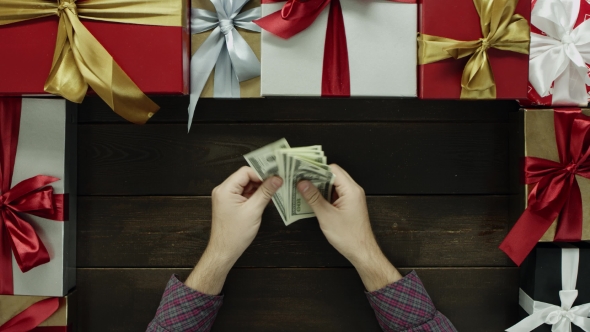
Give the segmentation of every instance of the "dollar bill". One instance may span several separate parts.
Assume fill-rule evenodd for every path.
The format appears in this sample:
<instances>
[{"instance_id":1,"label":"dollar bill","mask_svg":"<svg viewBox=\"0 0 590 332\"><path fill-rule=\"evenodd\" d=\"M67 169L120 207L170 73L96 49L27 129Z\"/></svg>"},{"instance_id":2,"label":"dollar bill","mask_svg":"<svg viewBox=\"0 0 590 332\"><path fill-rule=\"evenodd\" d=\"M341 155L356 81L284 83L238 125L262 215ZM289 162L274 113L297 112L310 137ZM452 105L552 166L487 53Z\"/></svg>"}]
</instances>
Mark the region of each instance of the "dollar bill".
<instances>
[{"instance_id":1,"label":"dollar bill","mask_svg":"<svg viewBox=\"0 0 590 332\"><path fill-rule=\"evenodd\" d=\"M276 158L275 151L280 149L291 148L285 138L279 140L249 153L244 156L249 166L253 168L261 180L263 180L274 175L279 175L279 167ZM286 201L281 190L272 196L273 202L277 208L283 220L286 221Z\"/></svg>"},{"instance_id":2,"label":"dollar bill","mask_svg":"<svg viewBox=\"0 0 590 332\"><path fill-rule=\"evenodd\" d=\"M303 180L307 180L317 187L320 193L325 199L329 201L331 197L331 192L334 180L334 175L328 170L316 164L301 158L295 157L291 159L291 171L289 175L290 185L285 188L289 191L288 196L290 204L290 209L287 213L288 223L289 224L298 220L315 216L312 209L298 191L297 184Z\"/></svg>"},{"instance_id":3,"label":"dollar bill","mask_svg":"<svg viewBox=\"0 0 590 332\"><path fill-rule=\"evenodd\" d=\"M335 177L327 164L327 159L320 145L291 148L284 138L249 153L244 156L249 165L253 168L262 180L274 175L280 176L285 183L272 198L285 224L288 225L298 220L315 216L311 208L297 190L297 184L302 180L308 180L316 186L325 199L330 200Z\"/></svg>"}]
</instances>

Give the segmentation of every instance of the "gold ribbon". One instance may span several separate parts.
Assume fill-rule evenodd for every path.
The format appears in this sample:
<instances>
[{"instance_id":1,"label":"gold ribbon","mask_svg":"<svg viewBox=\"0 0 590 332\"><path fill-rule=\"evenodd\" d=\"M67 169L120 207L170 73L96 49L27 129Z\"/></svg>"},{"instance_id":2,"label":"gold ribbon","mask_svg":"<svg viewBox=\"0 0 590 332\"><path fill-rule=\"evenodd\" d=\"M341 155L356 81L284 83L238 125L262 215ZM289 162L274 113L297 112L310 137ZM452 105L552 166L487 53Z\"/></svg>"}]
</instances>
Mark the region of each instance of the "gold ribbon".
<instances>
[{"instance_id":1,"label":"gold ribbon","mask_svg":"<svg viewBox=\"0 0 590 332\"><path fill-rule=\"evenodd\" d=\"M518 14L513 14L518 0L473 0L479 15L483 38L472 41L460 41L448 38L422 34L418 35L418 64L428 64L450 58L459 59L471 55L464 69L461 81L461 99L496 99L496 87L493 74L487 53L488 48L493 48L525 54L529 54L530 36L529 24L525 18Z\"/></svg>"},{"instance_id":2,"label":"gold ribbon","mask_svg":"<svg viewBox=\"0 0 590 332\"><path fill-rule=\"evenodd\" d=\"M81 103L89 86L119 115L133 123L143 124L160 108L146 96L118 65L106 50L81 22L79 18L130 24L165 26L185 26L186 9L181 0L89 0L76 4L76 0L0 0L0 26L55 15L59 16L59 24L52 66L44 87L46 92L58 95L77 103Z\"/></svg>"}]
</instances>

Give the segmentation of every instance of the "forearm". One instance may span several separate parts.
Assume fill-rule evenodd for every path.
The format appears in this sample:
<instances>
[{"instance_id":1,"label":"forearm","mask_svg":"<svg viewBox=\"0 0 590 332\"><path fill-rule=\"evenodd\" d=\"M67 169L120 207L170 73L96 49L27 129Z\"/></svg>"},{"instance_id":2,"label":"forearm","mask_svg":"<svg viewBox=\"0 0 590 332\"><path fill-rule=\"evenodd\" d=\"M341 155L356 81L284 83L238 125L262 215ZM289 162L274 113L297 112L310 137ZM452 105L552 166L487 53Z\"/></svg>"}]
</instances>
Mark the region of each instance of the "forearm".
<instances>
[{"instance_id":1,"label":"forearm","mask_svg":"<svg viewBox=\"0 0 590 332\"><path fill-rule=\"evenodd\" d=\"M185 282L185 285L190 288L209 295L216 295L220 294L227 276L233 265L237 259L229 256L219 254L219 252L213 249L209 245L206 249L201 258Z\"/></svg>"},{"instance_id":2,"label":"forearm","mask_svg":"<svg viewBox=\"0 0 590 332\"><path fill-rule=\"evenodd\" d=\"M367 291L371 292L382 288L390 284L402 279L402 275L397 270L389 261L382 252L374 239L367 244L366 247L359 251L349 259L358 272Z\"/></svg>"}]
</instances>

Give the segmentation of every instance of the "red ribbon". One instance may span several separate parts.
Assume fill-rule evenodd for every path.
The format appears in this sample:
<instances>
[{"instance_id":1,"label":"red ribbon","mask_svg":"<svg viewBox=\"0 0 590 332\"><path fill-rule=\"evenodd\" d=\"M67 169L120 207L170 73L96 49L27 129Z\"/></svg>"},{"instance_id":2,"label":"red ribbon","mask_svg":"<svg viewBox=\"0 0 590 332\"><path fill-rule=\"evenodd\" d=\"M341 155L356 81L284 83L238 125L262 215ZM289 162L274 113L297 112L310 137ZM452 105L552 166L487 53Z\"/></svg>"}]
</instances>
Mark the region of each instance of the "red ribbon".
<instances>
[{"instance_id":1,"label":"red ribbon","mask_svg":"<svg viewBox=\"0 0 590 332\"><path fill-rule=\"evenodd\" d=\"M40 328L37 326L46 320L58 310L59 306L59 298L49 298L40 301L32 305L0 326L0 332L14 332L35 331L52 332L44 327ZM66 331L66 327L46 327L49 328L59 328L51 331L59 332L60 331Z\"/></svg>"},{"instance_id":2,"label":"red ribbon","mask_svg":"<svg viewBox=\"0 0 590 332\"><path fill-rule=\"evenodd\" d=\"M326 6L330 5L324 52L322 79L322 97L350 97L350 73L348 52L343 15L339 0L288 0L281 10L254 21L260 27L284 39L288 39L311 26ZM389 0L394 2L415 4L417 0ZM262 0L263 4L279 2L282 0Z\"/></svg>"},{"instance_id":3,"label":"red ribbon","mask_svg":"<svg viewBox=\"0 0 590 332\"><path fill-rule=\"evenodd\" d=\"M53 188L48 185L60 179L52 177L39 175L21 182L11 188L11 184L14 168L20 125L21 103L20 98L0 98L0 240L0 294L13 294L12 257L13 253L21 271L26 272L35 267L50 261L49 253L32 226L18 214L26 213L36 216L57 221L65 221L64 200L64 194L53 194Z\"/></svg>"},{"instance_id":4,"label":"red ribbon","mask_svg":"<svg viewBox=\"0 0 590 332\"><path fill-rule=\"evenodd\" d=\"M526 185L535 184L528 198L528 206L508 235L499 247L519 266L555 220L559 217L554 242L575 242L581 240L583 221L582 198L576 175L590 179L590 118L583 115L580 109L555 110L554 115L556 138L560 162L556 162L544 159L532 157L524 157L524 181Z\"/></svg>"}]
</instances>

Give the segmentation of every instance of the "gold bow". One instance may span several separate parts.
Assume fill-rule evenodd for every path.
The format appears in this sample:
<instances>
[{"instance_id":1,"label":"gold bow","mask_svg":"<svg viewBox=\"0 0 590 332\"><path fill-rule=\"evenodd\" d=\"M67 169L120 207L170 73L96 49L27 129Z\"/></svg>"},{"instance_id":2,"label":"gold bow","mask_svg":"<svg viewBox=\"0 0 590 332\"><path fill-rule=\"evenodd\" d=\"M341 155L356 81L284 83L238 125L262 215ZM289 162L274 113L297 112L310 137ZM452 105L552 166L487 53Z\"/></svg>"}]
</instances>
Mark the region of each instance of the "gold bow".
<instances>
[{"instance_id":1,"label":"gold bow","mask_svg":"<svg viewBox=\"0 0 590 332\"><path fill-rule=\"evenodd\" d=\"M462 88L461 99L496 99L496 87L492 70L488 59L487 50L491 47L502 50L525 54L529 54L530 36L529 24L525 18L520 15L514 13L518 0L473 0L479 15L483 38L472 41L460 41L448 38L422 34L418 35L418 64L427 64L453 57L457 59L472 55L468 61L463 72L461 83Z\"/></svg>"},{"instance_id":2,"label":"gold bow","mask_svg":"<svg viewBox=\"0 0 590 332\"><path fill-rule=\"evenodd\" d=\"M119 115L131 122L139 124L145 123L160 107L145 95L117 64L112 57L81 22L80 18L131 24L166 26L185 26L185 7L182 0L90 0L76 4L76 0L0 0L0 26L54 15L59 16L59 25L52 66L44 87L46 92L62 96L70 101L81 103L89 86Z\"/></svg>"}]
</instances>

